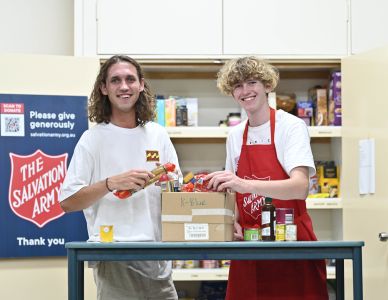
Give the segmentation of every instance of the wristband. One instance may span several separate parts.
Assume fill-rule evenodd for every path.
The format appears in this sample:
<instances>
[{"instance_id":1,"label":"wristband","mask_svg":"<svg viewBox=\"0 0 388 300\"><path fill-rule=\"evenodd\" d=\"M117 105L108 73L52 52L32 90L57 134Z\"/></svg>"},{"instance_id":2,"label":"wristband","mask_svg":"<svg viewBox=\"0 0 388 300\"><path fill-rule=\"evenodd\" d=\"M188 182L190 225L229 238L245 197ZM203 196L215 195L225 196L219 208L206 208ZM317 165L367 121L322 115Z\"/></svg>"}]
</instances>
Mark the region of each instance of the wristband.
<instances>
[{"instance_id":1,"label":"wristband","mask_svg":"<svg viewBox=\"0 0 388 300\"><path fill-rule=\"evenodd\" d=\"M109 177L107 177L105 181L105 183L106 187L109 192L113 192L114 191L110 189L108 185L108 181Z\"/></svg>"}]
</instances>

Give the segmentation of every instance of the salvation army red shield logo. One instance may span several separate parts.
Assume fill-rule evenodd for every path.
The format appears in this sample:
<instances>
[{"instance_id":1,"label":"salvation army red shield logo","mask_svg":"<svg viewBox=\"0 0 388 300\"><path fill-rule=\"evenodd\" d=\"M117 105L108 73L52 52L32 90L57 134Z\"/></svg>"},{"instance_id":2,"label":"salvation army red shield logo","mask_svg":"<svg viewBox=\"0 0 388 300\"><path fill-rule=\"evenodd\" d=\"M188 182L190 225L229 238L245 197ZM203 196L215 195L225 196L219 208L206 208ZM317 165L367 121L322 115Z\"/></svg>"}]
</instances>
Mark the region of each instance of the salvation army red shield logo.
<instances>
[{"instance_id":1,"label":"salvation army red shield logo","mask_svg":"<svg viewBox=\"0 0 388 300\"><path fill-rule=\"evenodd\" d=\"M259 216L261 216L261 207L264 205L265 197L257 194L252 194L248 193L242 195L242 205L244 212L250 216L255 220L258 220ZM259 178L252 174L252 178L248 176L244 176L244 179L253 180L253 179L260 180L265 180L269 181L270 180L270 176L263 178Z\"/></svg>"},{"instance_id":2,"label":"salvation army red shield logo","mask_svg":"<svg viewBox=\"0 0 388 300\"><path fill-rule=\"evenodd\" d=\"M34 154L24 156L13 153L10 153L11 167L11 172L9 194L9 203L12 210L16 215L35 224L41 228L51 221L61 217L64 213L60 206L58 199L60 189L67 170L67 153L61 155L55 156L48 155L38 149Z\"/></svg>"}]
</instances>

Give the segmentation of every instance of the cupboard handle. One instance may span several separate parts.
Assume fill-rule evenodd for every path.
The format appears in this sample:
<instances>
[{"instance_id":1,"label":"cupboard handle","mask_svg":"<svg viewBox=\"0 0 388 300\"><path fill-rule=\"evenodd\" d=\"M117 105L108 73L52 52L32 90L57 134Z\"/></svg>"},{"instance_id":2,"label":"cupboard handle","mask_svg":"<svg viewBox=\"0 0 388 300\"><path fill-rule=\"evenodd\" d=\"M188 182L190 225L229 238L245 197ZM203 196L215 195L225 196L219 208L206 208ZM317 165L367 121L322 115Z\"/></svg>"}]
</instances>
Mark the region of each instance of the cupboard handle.
<instances>
[{"instance_id":1,"label":"cupboard handle","mask_svg":"<svg viewBox=\"0 0 388 300\"><path fill-rule=\"evenodd\" d=\"M384 232L380 232L382 233L379 233L379 237L380 241L386 242L388 239L388 233Z\"/></svg>"}]
</instances>

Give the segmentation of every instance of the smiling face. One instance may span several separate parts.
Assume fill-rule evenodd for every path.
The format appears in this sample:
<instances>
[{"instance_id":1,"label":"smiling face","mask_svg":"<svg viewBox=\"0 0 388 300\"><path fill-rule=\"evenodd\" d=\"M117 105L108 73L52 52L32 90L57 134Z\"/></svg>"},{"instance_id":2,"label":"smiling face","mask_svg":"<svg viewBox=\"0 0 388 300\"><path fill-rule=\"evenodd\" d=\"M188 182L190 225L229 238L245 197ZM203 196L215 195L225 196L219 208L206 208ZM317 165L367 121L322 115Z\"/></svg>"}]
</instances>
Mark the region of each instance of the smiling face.
<instances>
[{"instance_id":1,"label":"smiling face","mask_svg":"<svg viewBox=\"0 0 388 300\"><path fill-rule=\"evenodd\" d=\"M248 116L257 114L264 109L268 107L267 95L272 89L268 86L264 86L262 82L256 79L251 79L238 83L233 86L232 94L234 98L248 114Z\"/></svg>"},{"instance_id":2,"label":"smiling face","mask_svg":"<svg viewBox=\"0 0 388 300\"><path fill-rule=\"evenodd\" d=\"M111 66L108 71L106 82L102 84L101 89L102 94L108 96L110 103L111 103L112 115L111 120L114 124L114 120L120 119L124 117L128 120L128 113L135 122L136 111L135 106L140 94L144 89L144 79L138 76L135 66L127 62L119 62Z\"/></svg>"}]
</instances>

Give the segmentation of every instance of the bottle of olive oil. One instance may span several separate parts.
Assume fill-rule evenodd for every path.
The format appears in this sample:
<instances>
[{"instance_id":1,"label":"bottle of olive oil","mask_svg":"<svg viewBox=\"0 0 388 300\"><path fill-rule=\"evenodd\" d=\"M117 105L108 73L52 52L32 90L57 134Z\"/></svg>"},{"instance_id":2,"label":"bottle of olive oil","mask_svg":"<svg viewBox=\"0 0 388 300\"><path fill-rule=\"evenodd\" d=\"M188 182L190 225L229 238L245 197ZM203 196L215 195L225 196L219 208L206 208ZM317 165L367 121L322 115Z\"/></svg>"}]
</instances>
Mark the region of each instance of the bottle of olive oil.
<instances>
[{"instance_id":1,"label":"bottle of olive oil","mask_svg":"<svg viewBox=\"0 0 388 300\"><path fill-rule=\"evenodd\" d=\"M275 207L272 202L272 198L268 197L266 197L264 206L262 208L261 222L262 232L262 240L265 241L275 241L276 216L276 211Z\"/></svg>"}]
</instances>

